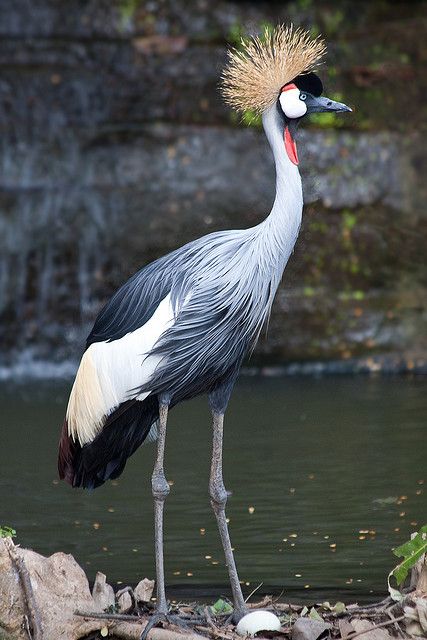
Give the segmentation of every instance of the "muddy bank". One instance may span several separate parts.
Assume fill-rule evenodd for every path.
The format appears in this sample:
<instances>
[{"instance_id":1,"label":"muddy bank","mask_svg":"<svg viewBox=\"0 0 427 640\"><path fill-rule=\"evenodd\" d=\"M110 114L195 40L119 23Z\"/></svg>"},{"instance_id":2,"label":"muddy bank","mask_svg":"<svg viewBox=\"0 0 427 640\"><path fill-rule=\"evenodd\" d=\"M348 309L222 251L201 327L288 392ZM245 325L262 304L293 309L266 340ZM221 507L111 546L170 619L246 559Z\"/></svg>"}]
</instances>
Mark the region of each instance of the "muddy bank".
<instances>
[{"instance_id":1,"label":"muddy bank","mask_svg":"<svg viewBox=\"0 0 427 640\"><path fill-rule=\"evenodd\" d=\"M153 595L154 581L143 579L135 588L123 587L116 594L103 573L98 573L91 593L85 574L71 555L58 553L46 558L30 550L17 547L9 537L0 539L0 636L6 640L57 640L58 636L70 640L106 638L138 639L154 611ZM260 602L247 602L248 612L268 611L276 615L277 625L274 631L265 632L266 627L260 627L258 637L279 638L285 636L295 640L317 640L321 638L354 638L363 634L370 640L388 640L394 637L406 638L423 635L427 630L426 566L423 556L412 572L409 592L396 600L388 596L378 603L362 607L352 604L322 602L311 607L287 604L267 596ZM240 637L230 619L233 609L226 600L221 599L212 605L175 603L171 607L171 618L148 632L148 640L199 640L203 638L235 640Z\"/></svg>"}]
</instances>

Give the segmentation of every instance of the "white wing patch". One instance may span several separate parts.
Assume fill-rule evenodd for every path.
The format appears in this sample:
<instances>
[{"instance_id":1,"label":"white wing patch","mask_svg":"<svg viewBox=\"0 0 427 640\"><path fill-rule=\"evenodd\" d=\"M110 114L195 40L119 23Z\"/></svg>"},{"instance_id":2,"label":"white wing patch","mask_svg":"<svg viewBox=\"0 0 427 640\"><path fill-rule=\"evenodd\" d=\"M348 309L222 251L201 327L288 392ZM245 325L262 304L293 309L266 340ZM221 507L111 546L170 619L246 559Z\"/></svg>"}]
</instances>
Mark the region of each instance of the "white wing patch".
<instances>
[{"instance_id":1,"label":"white wing patch","mask_svg":"<svg viewBox=\"0 0 427 640\"><path fill-rule=\"evenodd\" d=\"M108 415L123 402L135 397L133 390L149 381L162 357L149 355L154 345L165 331L173 325L175 318L169 294L159 305L150 319L140 328L115 341L93 343L83 355L70 396L67 411L68 434L83 445L93 440L102 428ZM151 392L145 392L136 397L142 401Z\"/></svg>"}]
</instances>

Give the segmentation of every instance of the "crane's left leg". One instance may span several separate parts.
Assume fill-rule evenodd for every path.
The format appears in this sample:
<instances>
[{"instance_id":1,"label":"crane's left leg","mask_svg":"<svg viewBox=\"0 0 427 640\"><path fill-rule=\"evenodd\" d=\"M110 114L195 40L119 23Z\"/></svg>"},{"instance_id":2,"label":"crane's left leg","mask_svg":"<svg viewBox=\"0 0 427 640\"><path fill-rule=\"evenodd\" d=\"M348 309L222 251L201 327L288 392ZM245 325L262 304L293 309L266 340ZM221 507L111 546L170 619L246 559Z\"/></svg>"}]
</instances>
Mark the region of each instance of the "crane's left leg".
<instances>
[{"instance_id":1,"label":"crane's left leg","mask_svg":"<svg viewBox=\"0 0 427 640\"><path fill-rule=\"evenodd\" d=\"M156 573L156 609L158 613L166 614L168 610L165 592L164 571L163 544L163 522L164 502L170 491L170 488L165 476L164 469L164 458L166 431L168 412L168 405L160 401L159 406L159 428L156 459L152 476L152 493L154 500L155 547Z\"/></svg>"},{"instance_id":2,"label":"crane's left leg","mask_svg":"<svg viewBox=\"0 0 427 640\"><path fill-rule=\"evenodd\" d=\"M231 544L225 512L225 507L227 500L227 492L224 485L222 471L223 429L224 412L218 412L212 409L213 421L213 445L209 489L212 507L215 514L223 547L231 585L234 607L233 619L235 623L247 612L239 580Z\"/></svg>"},{"instance_id":3,"label":"crane's left leg","mask_svg":"<svg viewBox=\"0 0 427 640\"><path fill-rule=\"evenodd\" d=\"M164 502L170 491L170 488L165 476L164 469L164 458L166 431L168 412L168 404L159 399L159 425L156 458L151 480L154 505L155 545L156 577L156 610L154 614L150 619L141 635L141 640L146 640L148 633L159 621L167 616L168 608L165 592L164 569L163 540L163 522Z\"/></svg>"}]
</instances>

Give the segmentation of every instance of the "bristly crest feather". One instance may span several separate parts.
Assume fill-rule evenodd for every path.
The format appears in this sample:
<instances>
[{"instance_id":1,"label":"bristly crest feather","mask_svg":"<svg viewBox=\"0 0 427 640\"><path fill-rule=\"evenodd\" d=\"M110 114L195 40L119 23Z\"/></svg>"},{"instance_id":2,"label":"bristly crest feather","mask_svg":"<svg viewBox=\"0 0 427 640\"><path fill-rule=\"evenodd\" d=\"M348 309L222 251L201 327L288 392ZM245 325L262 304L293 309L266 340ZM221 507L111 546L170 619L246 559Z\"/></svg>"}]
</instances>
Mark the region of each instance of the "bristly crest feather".
<instances>
[{"instance_id":1,"label":"bristly crest feather","mask_svg":"<svg viewBox=\"0 0 427 640\"><path fill-rule=\"evenodd\" d=\"M275 103L282 87L299 75L310 71L319 64L320 59L326 52L326 45L320 37L312 38L309 32L301 28L296 28L292 24L276 26L274 31L266 27L262 36L253 36L248 39L241 38L241 49L232 49L228 51L228 62L222 73L222 94L227 104L241 112L250 110L260 114Z\"/></svg>"}]
</instances>

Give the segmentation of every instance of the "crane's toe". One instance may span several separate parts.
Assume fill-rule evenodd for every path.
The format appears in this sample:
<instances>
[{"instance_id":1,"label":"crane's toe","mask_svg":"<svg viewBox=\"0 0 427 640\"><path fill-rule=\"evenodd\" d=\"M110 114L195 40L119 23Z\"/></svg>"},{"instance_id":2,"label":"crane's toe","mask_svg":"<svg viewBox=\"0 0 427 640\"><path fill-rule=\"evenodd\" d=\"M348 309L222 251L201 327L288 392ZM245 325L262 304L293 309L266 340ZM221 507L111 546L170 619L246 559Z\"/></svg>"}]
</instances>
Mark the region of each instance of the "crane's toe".
<instances>
[{"instance_id":1,"label":"crane's toe","mask_svg":"<svg viewBox=\"0 0 427 640\"><path fill-rule=\"evenodd\" d=\"M179 626L188 631L190 628L189 623L193 622L196 623L200 622L201 618L199 617L193 619L195 620L190 620L183 617L177 614L164 613L160 612L155 612L150 618L147 623L140 637L140 640L147 640L148 635L150 630L155 627L161 622L164 622L168 624Z\"/></svg>"}]
</instances>

